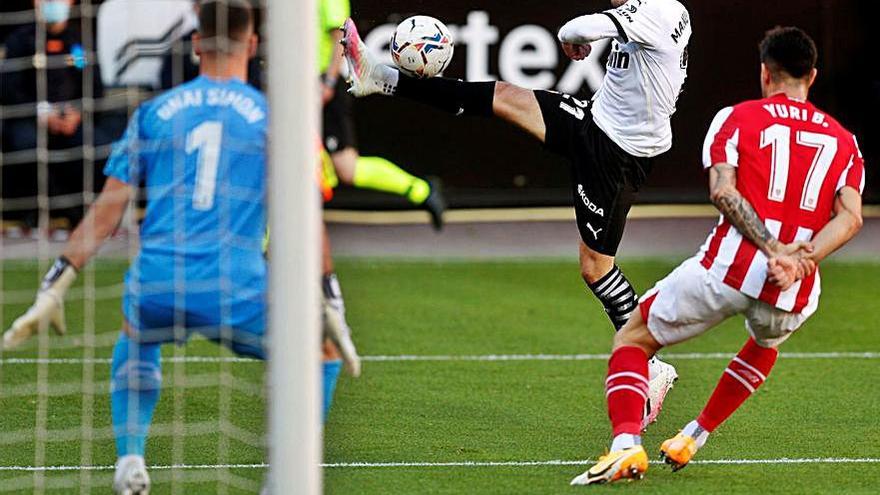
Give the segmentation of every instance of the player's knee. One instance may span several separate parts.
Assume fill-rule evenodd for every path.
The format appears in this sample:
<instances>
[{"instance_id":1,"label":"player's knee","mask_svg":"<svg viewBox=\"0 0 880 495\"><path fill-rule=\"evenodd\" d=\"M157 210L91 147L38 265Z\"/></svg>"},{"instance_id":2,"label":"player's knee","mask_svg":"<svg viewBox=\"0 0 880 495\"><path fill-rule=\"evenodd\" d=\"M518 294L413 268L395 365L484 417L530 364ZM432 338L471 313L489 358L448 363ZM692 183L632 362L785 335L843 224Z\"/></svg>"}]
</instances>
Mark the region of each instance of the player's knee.
<instances>
[{"instance_id":1,"label":"player's knee","mask_svg":"<svg viewBox=\"0 0 880 495\"><path fill-rule=\"evenodd\" d=\"M518 109L522 106L522 102L524 97L524 93L529 91L506 82L500 81L495 84L493 102L493 109L495 114L504 117L509 117L517 113Z\"/></svg>"},{"instance_id":2,"label":"player's knee","mask_svg":"<svg viewBox=\"0 0 880 495\"><path fill-rule=\"evenodd\" d=\"M160 358L160 345L139 343L129 338L127 334L122 333L114 348L111 369L111 392L122 390L160 390L162 380Z\"/></svg>"},{"instance_id":3,"label":"player's knee","mask_svg":"<svg viewBox=\"0 0 880 495\"><path fill-rule=\"evenodd\" d=\"M341 182L350 185L354 183L355 172L358 156L357 151L353 148L350 147L334 153L331 156L337 176Z\"/></svg>"},{"instance_id":4,"label":"player's knee","mask_svg":"<svg viewBox=\"0 0 880 495\"><path fill-rule=\"evenodd\" d=\"M647 356L651 357L662 348L662 345L656 341L649 331L639 315L634 314L630 321L619 331L615 335L613 345L614 351L623 347L636 347L642 349Z\"/></svg>"},{"instance_id":5,"label":"player's knee","mask_svg":"<svg viewBox=\"0 0 880 495\"><path fill-rule=\"evenodd\" d=\"M626 331L626 327L615 333L613 340L613 347L615 350L623 347L632 346L635 342L631 337L631 335Z\"/></svg>"},{"instance_id":6,"label":"player's knee","mask_svg":"<svg viewBox=\"0 0 880 495\"><path fill-rule=\"evenodd\" d=\"M494 90L493 103L496 108L499 106L506 106L511 104L515 86L509 83L502 81L496 83Z\"/></svg>"},{"instance_id":7,"label":"player's knee","mask_svg":"<svg viewBox=\"0 0 880 495\"><path fill-rule=\"evenodd\" d=\"M602 275L598 272L594 264L585 263L582 261L580 266L581 274L582 279L588 284L592 284L596 282L602 278Z\"/></svg>"},{"instance_id":8,"label":"player's knee","mask_svg":"<svg viewBox=\"0 0 880 495\"><path fill-rule=\"evenodd\" d=\"M593 284L600 280L614 268L614 259L610 257L600 254L587 248L581 248L580 265L581 275L585 282L589 284Z\"/></svg>"},{"instance_id":9,"label":"player's knee","mask_svg":"<svg viewBox=\"0 0 880 495\"><path fill-rule=\"evenodd\" d=\"M136 390L140 391L161 389L162 377L160 365L158 361L148 361L128 360L116 369L113 373L111 380L111 392L126 390Z\"/></svg>"}]
</instances>

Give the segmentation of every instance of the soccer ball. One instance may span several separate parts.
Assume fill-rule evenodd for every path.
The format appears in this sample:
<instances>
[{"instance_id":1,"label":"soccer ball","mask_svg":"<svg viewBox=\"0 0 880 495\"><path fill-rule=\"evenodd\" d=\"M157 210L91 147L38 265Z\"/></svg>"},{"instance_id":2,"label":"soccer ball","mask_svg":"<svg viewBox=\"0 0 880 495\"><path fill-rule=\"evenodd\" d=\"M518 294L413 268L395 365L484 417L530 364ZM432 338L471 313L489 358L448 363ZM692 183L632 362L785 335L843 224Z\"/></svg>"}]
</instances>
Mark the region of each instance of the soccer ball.
<instances>
[{"instance_id":1,"label":"soccer ball","mask_svg":"<svg viewBox=\"0 0 880 495\"><path fill-rule=\"evenodd\" d=\"M399 69L406 74L414 77L423 78L434 77L445 70L452 58L454 46L452 37L447 26L437 19L427 16L419 15L408 18L399 24L391 40L391 52L393 60Z\"/></svg>"}]
</instances>

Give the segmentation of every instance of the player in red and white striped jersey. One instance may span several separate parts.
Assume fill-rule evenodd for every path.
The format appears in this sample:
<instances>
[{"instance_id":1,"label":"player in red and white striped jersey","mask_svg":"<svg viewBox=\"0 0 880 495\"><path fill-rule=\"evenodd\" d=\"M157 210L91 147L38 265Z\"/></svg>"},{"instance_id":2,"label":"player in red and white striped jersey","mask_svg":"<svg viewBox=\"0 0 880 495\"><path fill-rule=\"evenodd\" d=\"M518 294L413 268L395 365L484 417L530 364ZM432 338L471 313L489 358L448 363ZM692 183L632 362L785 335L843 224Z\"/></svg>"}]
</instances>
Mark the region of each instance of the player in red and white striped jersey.
<instances>
[{"instance_id":1,"label":"player in red and white striped jersey","mask_svg":"<svg viewBox=\"0 0 880 495\"><path fill-rule=\"evenodd\" d=\"M761 100L750 101L721 110L716 117L706 138L703 161L706 169L724 163L736 168L737 187L765 224L770 233L784 243L810 240L830 221L836 195L846 186L862 193L864 186L864 162L855 137L830 116L806 101L779 93ZM782 310L809 315L816 311L820 290L819 270L784 291L767 279L767 256L739 232L723 215L720 222L700 251L700 263L720 280L750 297L763 301Z\"/></svg>"},{"instance_id":2,"label":"player in red and white striped jersey","mask_svg":"<svg viewBox=\"0 0 880 495\"><path fill-rule=\"evenodd\" d=\"M742 314L751 337L727 368L705 408L697 418L661 446L661 454L675 471L685 466L713 432L765 381L777 358L777 348L817 310L820 291L819 262L851 239L861 227L861 197L864 187L864 161L854 136L834 119L807 101L808 91L815 79L817 54L814 42L798 28L777 28L768 32L761 44L761 77L763 98L722 109L711 124L704 146L703 161L709 171L711 198L723 215L697 256L687 260L641 299L640 308L616 336L606 382L606 397L615 436L609 453L571 484L589 484L641 477L648 467L647 455L641 444L641 411L647 395L647 360L662 348L698 336L730 317Z\"/></svg>"}]
</instances>

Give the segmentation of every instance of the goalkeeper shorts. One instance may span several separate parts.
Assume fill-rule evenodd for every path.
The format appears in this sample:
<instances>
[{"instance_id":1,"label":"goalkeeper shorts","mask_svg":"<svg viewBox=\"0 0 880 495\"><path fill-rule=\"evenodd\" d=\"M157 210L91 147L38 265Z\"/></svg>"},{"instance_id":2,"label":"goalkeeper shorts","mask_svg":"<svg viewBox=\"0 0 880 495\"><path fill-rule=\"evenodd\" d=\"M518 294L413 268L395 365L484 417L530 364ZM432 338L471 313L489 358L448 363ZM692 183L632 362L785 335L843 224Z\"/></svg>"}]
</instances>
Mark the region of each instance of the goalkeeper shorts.
<instances>
[{"instance_id":1,"label":"goalkeeper shorts","mask_svg":"<svg viewBox=\"0 0 880 495\"><path fill-rule=\"evenodd\" d=\"M258 293L252 297L240 297L240 292L233 298L216 291L192 293L171 293L139 294L129 289L127 284L123 305L123 312L133 334L132 339L147 343L185 343L193 333L197 333L228 348L239 355L265 360L264 336L266 327L265 303Z\"/></svg>"}]
</instances>

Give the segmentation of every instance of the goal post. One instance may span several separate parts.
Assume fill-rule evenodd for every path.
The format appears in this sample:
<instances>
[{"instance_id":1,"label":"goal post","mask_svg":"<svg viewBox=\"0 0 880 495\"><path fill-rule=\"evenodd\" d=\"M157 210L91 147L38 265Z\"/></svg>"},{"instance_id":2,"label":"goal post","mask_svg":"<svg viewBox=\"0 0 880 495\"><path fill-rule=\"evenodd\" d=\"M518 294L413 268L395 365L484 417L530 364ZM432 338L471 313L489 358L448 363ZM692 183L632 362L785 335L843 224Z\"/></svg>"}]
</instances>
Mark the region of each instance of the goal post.
<instances>
[{"instance_id":1,"label":"goal post","mask_svg":"<svg viewBox=\"0 0 880 495\"><path fill-rule=\"evenodd\" d=\"M267 0L268 91L270 108L269 165L269 223L271 227L269 342L269 425L268 432L270 493L316 495L321 492L321 440L319 374L320 331L319 326L319 248L320 206L315 174L317 160L316 141L318 131L317 22L316 0Z\"/></svg>"}]
</instances>

